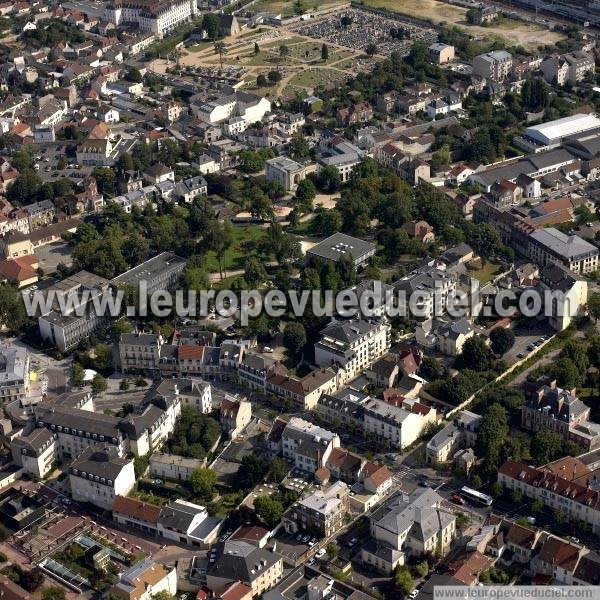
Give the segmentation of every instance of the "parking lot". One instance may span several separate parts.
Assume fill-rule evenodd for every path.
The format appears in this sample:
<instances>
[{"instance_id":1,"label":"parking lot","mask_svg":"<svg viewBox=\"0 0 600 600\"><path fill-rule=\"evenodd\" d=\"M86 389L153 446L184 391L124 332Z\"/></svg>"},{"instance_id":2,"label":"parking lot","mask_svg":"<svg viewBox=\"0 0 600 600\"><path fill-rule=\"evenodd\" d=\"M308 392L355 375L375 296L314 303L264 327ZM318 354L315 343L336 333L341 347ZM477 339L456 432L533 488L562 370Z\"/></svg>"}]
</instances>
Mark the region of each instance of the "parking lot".
<instances>
[{"instance_id":1,"label":"parking lot","mask_svg":"<svg viewBox=\"0 0 600 600\"><path fill-rule=\"evenodd\" d=\"M515 342L512 348L505 354L504 359L509 363L517 362L527 356L536 348L542 345L542 343L548 340L554 332L547 325L534 323L530 329L525 329L521 328L514 331L515 335Z\"/></svg>"}]
</instances>

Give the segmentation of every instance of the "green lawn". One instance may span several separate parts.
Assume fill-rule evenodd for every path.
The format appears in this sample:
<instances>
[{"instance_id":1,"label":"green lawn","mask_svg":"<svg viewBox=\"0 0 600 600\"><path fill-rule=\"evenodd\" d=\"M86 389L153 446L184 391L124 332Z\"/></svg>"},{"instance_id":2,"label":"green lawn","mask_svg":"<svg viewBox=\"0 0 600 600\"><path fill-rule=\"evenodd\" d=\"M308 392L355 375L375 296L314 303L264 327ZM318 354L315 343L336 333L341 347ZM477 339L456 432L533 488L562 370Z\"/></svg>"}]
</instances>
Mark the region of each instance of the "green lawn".
<instances>
[{"instance_id":1,"label":"green lawn","mask_svg":"<svg viewBox=\"0 0 600 600\"><path fill-rule=\"evenodd\" d=\"M474 278L478 279L482 284L487 283L495 276L499 274L503 270L502 266L488 261L488 262L479 269L473 270L469 269L469 275Z\"/></svg>"},{"instance_id":2,"label":"green lawn","mask_svg":"<svg viewBox=\"0 0 600 600\"><path fill-rule=\"evenodd\" d=\"M187 48L188 51L193 52L199 52L208 48L213 47L214 47L214 42L210 41L206 41L208 42L200 42L196 44L192 45Z\"/></svg>"},{"instance_id":3,"label":"green lawn","mask_svg":"<svg viewBox=\"0 0 600 600\"><path fill-rule=\"evenodd\" d=\"M224 266L225 270L235 270L244 268L244 264L249 257L256 254L256 250L258 243L266 236L266 230L258 225L252 224L253 225L233 226L233 233L234 241L231 247L226 253L224 261ZM216 255L212 251L207 253L206 258L206 269L211 272L219 272L219 265Z\"/></svg>"}]
</instances>

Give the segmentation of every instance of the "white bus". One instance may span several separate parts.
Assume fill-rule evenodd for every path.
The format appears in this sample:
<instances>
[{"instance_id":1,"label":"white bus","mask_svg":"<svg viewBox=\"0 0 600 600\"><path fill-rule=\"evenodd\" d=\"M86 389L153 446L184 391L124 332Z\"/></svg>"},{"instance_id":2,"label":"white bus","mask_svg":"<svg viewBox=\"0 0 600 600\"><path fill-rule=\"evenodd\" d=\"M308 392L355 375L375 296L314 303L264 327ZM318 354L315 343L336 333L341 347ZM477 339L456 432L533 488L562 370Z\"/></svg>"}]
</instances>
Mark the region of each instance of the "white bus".
<instances>
[{"instance_id":1,"label":"white bus","mask_svg":"<svg viewBox=\"0 0 600 600\"><path fill-rule=\"evenodd\" d=\"M465 486L461 488L461 495L470 500L487 506L491 506L493 501L492 497L471 488Z\"/></svg>"}]
</instances>

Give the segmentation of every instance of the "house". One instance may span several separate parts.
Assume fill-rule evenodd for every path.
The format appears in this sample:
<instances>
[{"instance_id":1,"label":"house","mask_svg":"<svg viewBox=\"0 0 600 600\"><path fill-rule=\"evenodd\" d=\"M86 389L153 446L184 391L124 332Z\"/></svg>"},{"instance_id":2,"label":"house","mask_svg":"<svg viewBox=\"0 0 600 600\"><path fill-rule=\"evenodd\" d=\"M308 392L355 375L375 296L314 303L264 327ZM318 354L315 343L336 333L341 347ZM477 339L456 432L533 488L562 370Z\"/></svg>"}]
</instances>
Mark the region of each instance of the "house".
<instances>
[{"instance_id":1,"label":"house","mask_svg":"<svg viewBox=\"0 0 600 600\"><path fill-rule=\"evenodd\" d=\"M345 127L359 123L363 123L369 121L373 118L373 110L369 102L364 101L350 107L338 109L337 114L337 118L340 125Z\"/></svg>"},{"instance_id":2,"label":"house","mask_svg":"<svg viewBox=\"0 0 600 600\"><path fill-rule=\"evenodd\" d=\"M3 280L15 285L19 288L31 285L38 281L38 274L37 269L39 265L38 259L35 253L21 257L0 261L0 276Z\"/></svg>"},{"instance_id":3,"label":"house","mask_svg":"<svg viewBox=\"0 0 600 600\"><path fill-rule=\"evenodd\" d=\"M173 169L166 166L160 163L155 163L146 169L143 174L144 180L151 184L158 184L167 181L175 182L175 177Z\"/></svg>"},{"instance_id":4,"label":"house","mask_svg":"<svg viewBox=\"0 0 600 600\"><path fill-rule=\"evenodd\" d=\"M207 196L207 183L204 177L196 176L182 181L177 184L174 190L174 193L177 198L187 203L191 203L197 196Z\"/></svg>"},{"instance_id":5,"label":"house","mask_svg":"<svg viewBox=\"0 0 600 600\"><path fill-rule=\"evenodd\" d=\"M175 567L166 567L153 561L152 558L148 557L128 568L121 574L118 581L110 589L111 596L120 600L150 600L157 594L165 592L171 596L175 596L177 589L177 575Z\"/></svg>"},{"instance_id":6,"label":"house","mask_svg":"<svg viewBox=\"0 0 600 600\"><path fill-rule=\"evenodd\" d=\"M481 421L481 416L466 410L460 412L457 416L430 439L426 446L426 462L433 465L445 463L452 459L457 451L466 448L471 448L475 445L477 430Z\"/></svg>"},{"instance_id":7,"label":"house","mask_svg":"<svg viewBox=\"0 0 600 600\"><path fill-rule=\"evenodd\" d=\"M88 502L105 510L111 510L116 495L126 496L134 486L136 481L132 459L122 458L116 448L112 445L96 445L87 447L71 464L69 468L69 482L72 498L79 502Z\"/></svg>"},{"instance_id":8,"label":"house","mask_svg":"<svg viewBox=\"0 0 600 600\"><path fill-rule=\"evenodd\" d=\"M409 221L403 224L403 228L408 234L410 238L415 239L425 244L433 242L435 238L433 227L425 221L421 220L419 221Z\"/></svg>"},{"instance_id":9,"label":"house","mask_svg":"<svg viewBox=\"0 0 600 600\"><path fill-rule=\"evenodd\" d=\"M36 428L31 433L17 437L11 440L10 446L13 462L17 465L24 468L25 472L41 479L45 477L53 468L58 458L56 435L46 429L40 428Z\"/></svg>"},{"instance_id":10,"label":"house","mask_svg":"<svg viewBox=\"0 0 600 600\"><path fill-rule=\"evenodd\" d=\"M430 59L437 64L445 64L453 60L455 56L455 50L454 46L449 45L442 43L434 43L428 47Z\"/></svg>"},{"instance_id":11,"label":"house","mask_svg":"<svg viewBox=\"0 0 600 600\"><path fill-rule=\"evenodd\" d=\"M250 422L252 417L251 410L251 403L245 397L241 398L236 397L226 394L221 403L219 416L222 428L228 435L231 439L235 439L246 427Z\"/></svg>"},{"instance_id":12,"label":"house","mask_svg":"<svg viewBox=\"0 0 600 600\"><path fill-rule=\"evenodd\" d=\"M274 552L259 548L245 541L228 540L215 545L216 553L214 562L208 566L206 577L207 587L214 592L219 593L226 587L239 581L252 589L252 598L259 597L276 584L283 577L283 561L280 555Z\"/></svg>"},{"instance_id":13,"label":"house","mask_svg":"<svg viewBox=\"0 0 600 600\"><path fill-rule=\"evenodd\" d=\"M469 320L464 317L456 320L451 321L434 317L430 317L417 325L415 334L418 344L430 348L434 348L449 356L456 356L461 353L463 345L467 340L475 335L475 329Z\"/></svg>"},{"instance_id":14,"label":"house","mask_svg":"<svg viewBox=\"0 0 600 600\"><path fill-rule=\"evenodd\" d=\"M206 460L190 458L158 452L153 452L150 458L149 465L149 470L150 474L164 480L187 481L195 470L206 465Z\"/></svg>"},{"instance_id":15,"label":"house","mask_svg":"<svg viewBox=\"0 0 600 600\"><path fill-rule=\"evenodd\" d=\"M397 565L404 565L408 556L422 556L428 553L438 553L444 555L450 547L456 532L456 516L442 507L443 499L433 489L418 489L409 496L401 494L392 496L384 505L374 511L369 517L371 540L361 548L361 558L364 563L385 574L391 574Z\"/></svg>"},{"instance_id":16,"label":"house","mask_svg":"<svg viewBox=\"0 0 600 600\"><path fill-rule=\"evenodd\" d=\"M294 503L285 514L282 521L285 529L288 533L296 533L300 531L306 531L317 535L321 538L327 538L334 534L343 527L345 517L348 511L348 500L350 489L344 482L338 481L326 489L319 489Z\"/></svg>"},{"instance_id":17,"label":"house","mask_svg":"<svg viewBox=\"0 0 600 600\"><path fill-rule=\"evenodd\" d=\"M217 541L219 530L222 524L221 519L209 516L205 507L180 499L176 499L161 508L157 526L158 534L166 539L197 547L204 548Z\"/></svg>"}]
</instances>

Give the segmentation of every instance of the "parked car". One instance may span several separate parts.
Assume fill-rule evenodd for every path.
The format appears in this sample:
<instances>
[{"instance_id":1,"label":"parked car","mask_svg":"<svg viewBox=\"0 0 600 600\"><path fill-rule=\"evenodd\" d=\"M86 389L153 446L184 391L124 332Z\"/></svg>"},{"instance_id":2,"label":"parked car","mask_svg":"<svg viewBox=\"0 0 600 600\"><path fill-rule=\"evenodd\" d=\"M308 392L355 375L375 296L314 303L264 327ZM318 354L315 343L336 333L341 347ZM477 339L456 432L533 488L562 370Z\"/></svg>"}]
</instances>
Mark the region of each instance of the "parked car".
<instances>
[{"instance_id":1,"label":"parked car","mask_svg":"<svg viewBox=\"0 0 600 600\"><path fill-rule=\"evenodd\" d=\"M320 558L321 558L326 555L326 550L323 548L322 548L316 552L315 557Z\"/></svg>"},{"instance_id":2,"label":"parked car","mask_svg":"<svg viewBox=\"0 0 600 600\"><path fill-rule=\"evenodd\" d=\"M461 496L457 494L453 494L450 499L453 502L460 505L464 505L465 504L465 500Z\"/></svg>"},{"instance_id":3,"label":"parked car","mask_svg":"<svg viewBox=\"0 0 600 600\"><path fill-rule=\"evenodd\" d=\"M415 589L408 595L409 600L414 600L418 594L419 592L419 590Z\"/></svg>"}]
</instances>

